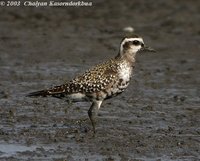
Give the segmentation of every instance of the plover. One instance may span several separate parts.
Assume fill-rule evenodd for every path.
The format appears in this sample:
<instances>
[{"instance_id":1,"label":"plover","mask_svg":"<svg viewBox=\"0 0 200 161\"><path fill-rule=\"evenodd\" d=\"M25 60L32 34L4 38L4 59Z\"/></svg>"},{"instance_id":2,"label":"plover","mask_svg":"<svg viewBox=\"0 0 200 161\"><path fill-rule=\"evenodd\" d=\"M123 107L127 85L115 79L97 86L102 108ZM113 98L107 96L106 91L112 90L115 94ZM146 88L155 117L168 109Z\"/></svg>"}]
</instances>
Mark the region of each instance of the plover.
<instances>
[{"instance_id":1,"label":"plover","mask_svg":"<svg viewBox=\"0 0 200 161\"><path fill-rule=\"evenodd\" d=\"M116 57L112 58L109 60L90 69L81 75L77 76L70 81L64 84L47 89L39 91L34 92L27 95L28 96L51 96L59 98L68 99L72 101L89 101L92 103L88 111L88 114L93 127L93 131L95 134L96 117L99 109L100 109L102 102L106 99L116 96L121 93L126 89L129 84L132 74L134 66L135 68L136 54L140 51L144 50L152 52L154 51L152 48L145 46L143 39L140 37L135 35L131 37L125 37L121 42L120 46L119 51Z\"/></svg>"}]
</instances>

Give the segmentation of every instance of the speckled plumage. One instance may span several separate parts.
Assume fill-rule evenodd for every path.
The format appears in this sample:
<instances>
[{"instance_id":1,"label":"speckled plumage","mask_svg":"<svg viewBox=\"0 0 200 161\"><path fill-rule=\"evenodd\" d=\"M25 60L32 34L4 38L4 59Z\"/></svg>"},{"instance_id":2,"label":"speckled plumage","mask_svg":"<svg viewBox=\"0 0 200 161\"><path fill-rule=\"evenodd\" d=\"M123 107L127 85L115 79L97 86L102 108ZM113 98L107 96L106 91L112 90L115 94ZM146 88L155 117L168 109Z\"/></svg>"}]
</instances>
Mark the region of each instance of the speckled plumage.
<instances>
[{"instance_id":1,"label":"speckled plumage","mask_svg":"<svg viewBox=\"0 0 200 161\"><path fill-rule=\"evenodd\" d=\"M95 118L103 100L110 98L119 94L123 92L127 87L129 83L132 73L133 68L135 63L135 57L137 52L145 48L144 43L142 39L137 36L129 38L124 38L121 43L119 53L116 57L96 66L95 67L76 77L70 81L62 85L58 86L45 90L34 92L29 94L28 96L48 96L48 95L59 98L65 98L75 100L84 100L91 101L92 104L88 112L90 119L92 123L94 132L95 132ZM151 50L147 48L146 49Z\"/></svg>"},{"instance_id":2,"label":"speckled plumage","mask_svg":"<svg viewBox=\"0 0 200 161\"><path fill-rule=\"evenodd\" d=\"M80 93L85 94L88 99L96 99L98 100L105 99L112 96L122 92L126 88L129 81L131 77L131 66L125 61L120 59L119 60L115 59L110 59L110 60L98 65L91 69L87 71L83 74L74 78L74 79L67 83L60 86L52 87L54 88L46 90L46 95L51 95L57 97L62 98L75 93ZM122 73L120 76L120 71L127 71L123 74L126 74L125 79L124 78ZM127 77L127 73L130 73L128 77Z\"/></svg>"}]
</instances>

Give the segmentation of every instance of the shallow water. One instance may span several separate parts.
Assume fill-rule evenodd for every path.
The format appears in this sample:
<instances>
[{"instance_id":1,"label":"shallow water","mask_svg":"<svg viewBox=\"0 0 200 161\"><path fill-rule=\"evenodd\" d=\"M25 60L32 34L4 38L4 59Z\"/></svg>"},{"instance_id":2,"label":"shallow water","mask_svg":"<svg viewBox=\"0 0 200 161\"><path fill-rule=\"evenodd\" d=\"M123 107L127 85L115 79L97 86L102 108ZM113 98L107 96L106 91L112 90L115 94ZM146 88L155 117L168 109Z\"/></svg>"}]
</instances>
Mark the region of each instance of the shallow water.
<instances>
[{"instance_id":1,"label":"shallow water","mask_svg":"<svg viewBox=\"0 0 200 161\"><path fill-rule=\"evenodd\" d=\"M31 151L35 151L37 146L26 146L14 144L2 144L1 142L0 147L0 153L1 153L0 157L9 157L17 155L17 153L22 152Z\"/></svg>"}]
</instances>

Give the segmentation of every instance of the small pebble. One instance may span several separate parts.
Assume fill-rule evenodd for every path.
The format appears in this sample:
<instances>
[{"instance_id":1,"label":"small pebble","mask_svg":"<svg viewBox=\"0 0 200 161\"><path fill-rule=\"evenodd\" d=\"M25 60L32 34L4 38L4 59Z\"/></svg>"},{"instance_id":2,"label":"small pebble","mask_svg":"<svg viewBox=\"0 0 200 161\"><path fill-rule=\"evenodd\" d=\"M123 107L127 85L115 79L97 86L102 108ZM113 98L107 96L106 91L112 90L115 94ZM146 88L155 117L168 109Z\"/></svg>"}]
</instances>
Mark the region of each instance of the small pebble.
<instances>
[{"instance_id":1,"label":"small pebble","mask_svg":"<svg viewBox=\"0 0 200 161\"><path fill-rule=\"evenodd\" d=\"M134 28L130 26L126 27L124 27L123 30L125 32L132 32L130 33L134 32Z\"/></svg>"}]
</instances>

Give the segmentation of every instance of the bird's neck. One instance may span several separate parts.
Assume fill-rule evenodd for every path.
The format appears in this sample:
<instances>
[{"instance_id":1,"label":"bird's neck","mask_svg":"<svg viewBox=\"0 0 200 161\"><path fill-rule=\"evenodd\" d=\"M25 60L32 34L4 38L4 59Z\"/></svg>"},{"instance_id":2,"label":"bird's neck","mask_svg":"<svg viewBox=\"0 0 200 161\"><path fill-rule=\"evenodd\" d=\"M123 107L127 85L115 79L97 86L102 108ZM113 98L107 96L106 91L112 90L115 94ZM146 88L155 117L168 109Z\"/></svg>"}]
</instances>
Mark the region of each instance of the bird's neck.
<instances>
[{"instance_id":1,"label":"bird's neck","mask_svg":"<svg viewBox=\"0 0 200 161\"><path fill-rule=\"evenodd\" d=\"M137 53L134 53L128 50L120 52L119 53L116 57L116 59L119 59L127 61L131 66L133 66L135 62L136 54Z\"/></svg>"}]
</instances>

